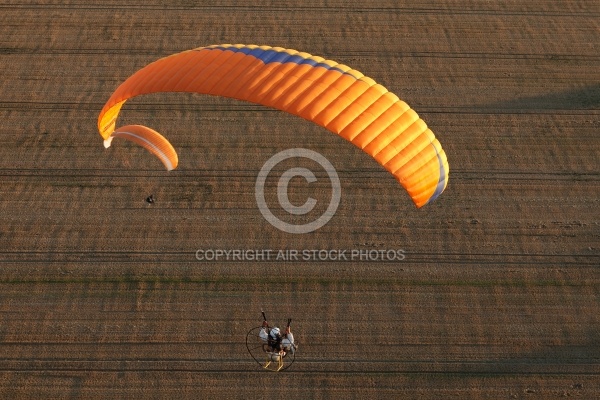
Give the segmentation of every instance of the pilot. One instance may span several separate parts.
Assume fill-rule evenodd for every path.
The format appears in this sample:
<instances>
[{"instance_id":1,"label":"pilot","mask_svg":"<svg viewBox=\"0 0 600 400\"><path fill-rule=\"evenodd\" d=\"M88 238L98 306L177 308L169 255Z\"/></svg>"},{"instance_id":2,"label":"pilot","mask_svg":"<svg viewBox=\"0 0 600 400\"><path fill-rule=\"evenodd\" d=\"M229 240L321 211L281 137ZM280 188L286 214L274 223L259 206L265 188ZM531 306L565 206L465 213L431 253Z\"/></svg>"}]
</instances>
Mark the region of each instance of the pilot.
<instances>
[{"instance_id":1,"label":"pilot","mask_svg":"<svg viewBox=\"0 0 600 400\"><path fill-rule=\"evenodd\" d=\"M289 325L282 336L281 331L278 327L268 328L268 321L263 321L262 327L259 333L259 336L263 342L267 343L271 351L275 352L284 353L284 354L289 351L294 352L294 338Z\"/></svg>"},{"instance_id":2,"label":"pilot","mask_svg":"<svg viewBox=\"0 0 600 400\"><path fill-rule=\"evenodd\" d=\"M284 336L281 341L281 349L286 352L291 352L292 354L295 352L294 339L293 335L289 326L287 326L285 332L284 331Z\"/></svg>"}]
</instances>

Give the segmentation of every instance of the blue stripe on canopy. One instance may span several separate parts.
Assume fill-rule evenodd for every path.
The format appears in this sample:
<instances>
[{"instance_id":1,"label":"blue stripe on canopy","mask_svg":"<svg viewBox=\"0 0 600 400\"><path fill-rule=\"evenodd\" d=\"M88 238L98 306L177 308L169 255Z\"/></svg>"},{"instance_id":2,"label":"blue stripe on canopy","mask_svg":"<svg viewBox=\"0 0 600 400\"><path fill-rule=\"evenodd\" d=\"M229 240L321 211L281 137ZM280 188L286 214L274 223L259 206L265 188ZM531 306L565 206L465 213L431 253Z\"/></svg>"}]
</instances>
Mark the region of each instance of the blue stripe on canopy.
<instances>
[{"instance_id":1,"label":"blue stripe on canopy","mask_svg":"<svg viewBox=\"0 0 600 400\"><path fill-rule=\"evenodd\" d=\"M428 204L432 202L444 191L446 178L446 172L445 170L443 161L439 154L437 150L434 145L434 147L438 159L440 171L440 176L435 190L433 194L428 200L425 204Z\"/></svg>"},{"instance_id":2,"label":"blue stripe on canopy","mask_svg":"<svg viewBox=\"0 0 600 400\"><path fill-rule=\"evenodd\" d=\"M220 46L216 47L211 47L206 49L216 49L224 51L240 52L244 54L252 56L264 62L265 64L278 62L279 63L291 63L312 65L314 67L320 67L325 68L328 70L337 71L345 74L345 71L335 67L333 67L325 63L319 63L314 60L305 58L299 55L291 55L290 53L283 51L279 51L272 49L265 50L258 48L253 49L246 47L236 48L238 47L231 47Z\"/></svg>"}]
</instances>

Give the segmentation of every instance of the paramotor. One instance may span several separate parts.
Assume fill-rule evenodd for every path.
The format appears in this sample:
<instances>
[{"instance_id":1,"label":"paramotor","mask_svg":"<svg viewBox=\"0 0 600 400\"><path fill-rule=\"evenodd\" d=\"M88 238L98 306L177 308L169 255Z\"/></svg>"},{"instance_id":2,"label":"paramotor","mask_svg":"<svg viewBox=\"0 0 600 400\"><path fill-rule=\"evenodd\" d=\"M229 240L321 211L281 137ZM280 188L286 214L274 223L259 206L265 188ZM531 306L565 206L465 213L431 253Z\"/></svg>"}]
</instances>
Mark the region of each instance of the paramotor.
<instances>
[{"instance_id":1,"label":"paramotor","mask_svg":"<svg viewBox=\"0 0 600 400\"><path fill-rule=\"evenodd\" d=\"M291 336L291 341L283 337L283 343L278 327L269 327L263 311L263 325L255 327L249 330L246 336L246 342L247 350L255 361L263 368L270 371L275 372L286 370L294 363L298 347L298 343L294 341L293 336ZM290 332L291 319L288 319L286 332ZM279 336L279 340L276 340L277 336ZM286 336L290 337L291 333Z\"/></svg>"}]
</instances>

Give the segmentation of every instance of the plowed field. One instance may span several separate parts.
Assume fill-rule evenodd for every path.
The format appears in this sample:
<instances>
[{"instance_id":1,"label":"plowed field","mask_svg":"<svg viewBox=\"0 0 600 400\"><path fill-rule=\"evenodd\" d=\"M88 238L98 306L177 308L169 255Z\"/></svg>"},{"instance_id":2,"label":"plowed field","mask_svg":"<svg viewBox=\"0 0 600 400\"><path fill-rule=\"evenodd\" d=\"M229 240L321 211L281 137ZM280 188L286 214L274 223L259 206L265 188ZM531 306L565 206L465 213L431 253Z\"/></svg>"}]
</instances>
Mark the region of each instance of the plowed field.
<instances>
[{"instance_id":1,"label":"plowed field","mask_svg":"<svg viewBox=\"0 0 600 400\"><path fill-rule=\"evenodd\" d=\"M347 1L248 2L221 0L208 5L192 1L1 1L0 13L0 397L6 399L111 398L167 399L230 398L346 399L387 398L600 398L600 4L596 1ZM121 82L151 61L184 50L220 43L264 44L301 50L344 63L370 76L411 105L433 130L447 153L451 174L447 190L433 203L417 210L399 183L370 157L336 135L293 115L237 100L179 93L153 94L130 100L122 110L118 125L141 123L162 132L179 151L180 167L168 173L150 153L128 142L116 140L105 150L95 124L101 108ZM281 150L299 147L319 152L333 164L341 181L341 203L332 219L321 229L302 235L287 234L270 225L259 212L255 197L256 176L266 160ZM264 371L247 354L245 332L261 323L261 308L279 325L289 317L300 348L295 364L282 374ZM332 191L325 172L316 171L317 183L291 180L290 202L301 205L309 196L324 202ZM215 250L240 250L259 259L197 260ZM276 259L280 249L299 251L298 260ZM278 204L274 182L268 204Z\"/></svg>"}]
</instances>

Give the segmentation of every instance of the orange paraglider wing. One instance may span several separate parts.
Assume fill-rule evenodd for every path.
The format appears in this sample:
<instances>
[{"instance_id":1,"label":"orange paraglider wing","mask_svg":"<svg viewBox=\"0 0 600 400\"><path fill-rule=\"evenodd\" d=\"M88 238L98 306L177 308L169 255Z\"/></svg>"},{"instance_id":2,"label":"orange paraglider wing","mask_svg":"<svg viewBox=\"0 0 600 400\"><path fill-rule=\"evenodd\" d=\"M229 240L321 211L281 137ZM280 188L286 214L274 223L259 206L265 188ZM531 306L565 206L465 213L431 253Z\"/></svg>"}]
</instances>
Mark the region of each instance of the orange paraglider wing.
<instances>
[{"instance_id":1,"label":"orange paraglider wing","mask_svg":"<svg viewBox=\"0 0 600 400\"><path fill-rule=\"evenodd\" d=\"M446 156L439 142L425 123L406 103L370 78L347 66L310 54L277 47L227 44L199 48L172 55L151 63L134 74L118 87L103 108L98 119L99 132L105 140L118 135L125 138L115 126L120 109L126 100L139 95L158 92L190 92L229 97L252 102L279 109L299 116L318 124L348 140L370 155L393 175L408 192L415 204L420 207L432 201L442 193L448 182L449 168ZM169 142L157 132L151 131L157 134L146 138L152 146L159 148Z\"/></svg>"},{"instance_id":2,"label":"orange paraglider wing","mask_svg":"<svg viewBox=\"0 0 600 400\"><path fill-rule=\"evenodd\" d=\"M168 140L154 130L144 126L138 125L127 125L115 130L108 139L105 139L104 144L106 148L110 147L113 138L123 138L140 145L148 150L159 158L167 170L174 170L178 165L178 156L175 150Z\"/></svg>"}]
</instances>

